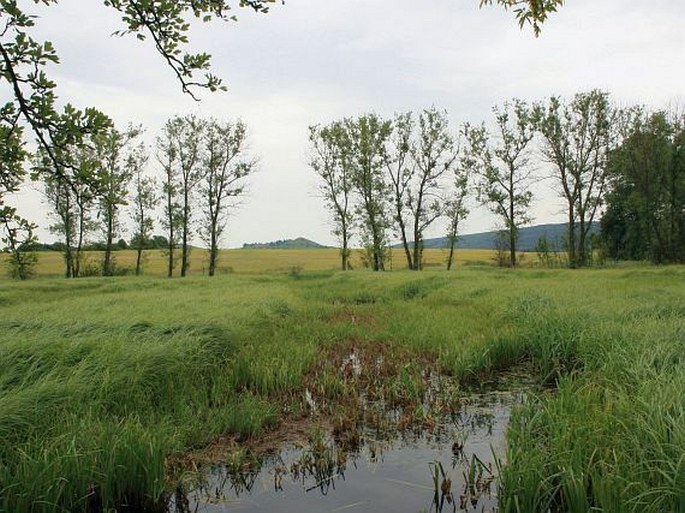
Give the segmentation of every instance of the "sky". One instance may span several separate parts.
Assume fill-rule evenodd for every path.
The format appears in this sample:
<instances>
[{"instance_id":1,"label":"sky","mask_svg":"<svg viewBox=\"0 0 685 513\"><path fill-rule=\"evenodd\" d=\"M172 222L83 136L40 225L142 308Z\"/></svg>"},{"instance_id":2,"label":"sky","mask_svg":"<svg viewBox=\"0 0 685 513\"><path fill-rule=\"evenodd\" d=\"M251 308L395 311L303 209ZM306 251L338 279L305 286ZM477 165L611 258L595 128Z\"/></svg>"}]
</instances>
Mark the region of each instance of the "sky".
<instances>
[{"instance_id":1,"label":"sky","mask_svg":"<svg viewBox=\"0 0 685 513\"><path fill-rule=\"evenodd\" d=\"M544 24L541 36L535 39L531 27L520 29L513 14L498 7L479 8L479 0L287 0L284 6L277 2L266 15L237 8L238 22L192 25L190 50L212 53L213 72L224 80L228 93L200 92L199 103L184 95L172 72L154 50L151 42L111 35L124 26L115 11L96 1L63 0L49 7L27 4L38 16L34 36L53 41L62 63L49 69L61 100L82 107L93 106L105 112L122 128L131 122L146 126L146 140L151 144L166 120L174 115L195 113L200 116L243 120L249 128L249 151L259 158L258 172L250 177L247 194L230 219L222 247L239 247L246 242L262 242L302 236L324 244L335 245L331 220L318 189L317 177L309 167L308 126L373 111L382 116L434 106L447 110L454 134L464 122L492 124L492 107L514 97L531 101L598 88L609 91L618 106L640 103L656 109L684 103L685 95L685 0L570 0ZM534 224L564 221L563 206L549 182L540 178L532 187ZM29 184L11 200L23 215L40 225L40 240L56 240L46 229L50 223L38 184ZM471 215L463 225L463 233L486 231L496 227L495 216L473 202ZM443 236L444 226L436 224L427 236ZM544 164L536 164L536 174L545 176ZM154 157L149 172L155 174Z\"/></svg>"}]
</instances>

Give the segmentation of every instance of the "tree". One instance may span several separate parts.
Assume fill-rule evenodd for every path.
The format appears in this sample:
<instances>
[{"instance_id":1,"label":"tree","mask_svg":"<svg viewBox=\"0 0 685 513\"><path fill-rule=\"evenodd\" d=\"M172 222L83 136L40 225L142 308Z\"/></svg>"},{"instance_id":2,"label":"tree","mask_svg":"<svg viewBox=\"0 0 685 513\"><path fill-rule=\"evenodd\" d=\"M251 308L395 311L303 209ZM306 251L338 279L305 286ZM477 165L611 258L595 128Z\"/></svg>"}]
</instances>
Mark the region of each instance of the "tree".
<instances>
[{"instance_id":1,"label":"tree","mask_svg":"<svg viewBox=\"0 0 685 513\"><path fill-rule=\"evenodd\" d=\"M74 249L76 237L76 220L77 216L73 190L64 177L59 174L54 176L47 173L43 175L44 191L45 196L49 205L52 209L50 214L58 221L49 227L51 231L62 236L64 249L65 277L70 278L78 276L77 260Z\"/></svg>"},{"instance_id":2,"label":"tree","mask_svg":"<svg viewBox=\"0 0 685 513\"><path fill-rule=\"evenodd\" d=\"M177 245L178 232L181 222L181 208L178 202L178 171L176 166L177 150L174 141L176 136L173 123L167 122L161 134L156 140L156 157L163 170L162 187L162 193L165 202L163 209L162 225L167 231L167 245L165 250L167 258L167 275L170 279L176 266L175 250Z\"/></svg>"},{"instance_id":3,"label":"tree","mask_svg":"<svg viewBox=\"0 0 685 513\"><path fill-rule=\"evenodd\" d=\"M392 122L383 120L374 114L367 114L355 119L345 119L345 126L350 142L353 169L352 182L355 190L360 199L356 209L361 225L361 236L365 251L365 262L375 271L385 270L385 264L388 258L387 233L390 223L387 213L388 191L383 172L385 165L385 147L392 130Z\"/></svg>"},{"instance_id":4,"label":"tree","mask_svg":"<svg viewBox=\"0 0 685 513\"><path fill-rule=\"evenodd\" d=\"M609 174L606 201L606 209L601 219L602 239L607 248L610 257L619 259L650 260L654 263L685 262L685 153L685 128L682 117L665 111L650 112L643 107L638 107L631 110L626 123L621 144L609 154L608 165Z\"/></svg>"},{"instance_id":5,"label":"tree","mask_svg":"<svg viewBox=\"0 0 685 513\"><path fill-rule=\"evenodd\" d=\"M158 249L165 250L168 246L168 242L167 238L162 235L152 235L150 238L149 236L143 246L143 250L150 249ZM137 248L139 244L138 238L135 234L129 242L129 246L133 248Z\"/></svg>"},{"instance_id":6,"label":"tree","mask_svg":"<svg viewBox=\"0 0 685 513\"><path fill-rule=\"evenodd\" d=\"M393 216L402 244L408 268L414 269L413 253L410 248L409 238L407 233L410 222L408 208L408 198L410 185L416 173L415 163L411 159L415 123L412 112L395 115L392 126L392 132L383 155L390 183L392 201L394 209Z\"/></svg>"},{"instance_id":7,"label":"tree","mask_svg":"<svg viewBox=\"0 0 685 513\"><path fill-rule=\"evenodd\" d=\"M182 199L181 208L181 276L185 277L189 267L190 246L189 239L191 231L193 191L200 182L202 175L201 163L202 151L201 145L206 127L206 122L192 115L181 118L177 117L171 120L171 124L175 124L176 138L174 142L176 146L177 163L179 167L180 194Z\"/></svg>"},{"instance_id":8,"label":"tree","mask_svg":"<svg viewBox=\"0 0 685 513\"><path fill-rule=\"evenodd\" d=\"M501 219L507 234L507 244L509 251L509 262L514 268L517 264L516 255L517 242L520 227L530 222L529 210L533 195L528 189L531 179L529 145L535 133L530 110L526 103L515 98L511 103L505 103L504 108L494 107L498 140L496 144L484 125L472 127L466 123L464 130L467 146L462 162L463 166L473 171L479 178L477 188L479 200Z\"/></svg>"},{"instance_id":9,"label":"tree","mask_svg":"<svg viewBox=\"0 0 685 513\"><path fill-rule=\"evenodd\" d=\"M93 155L96 168L96 184L99 215L102 219L104 224L105 243L102 272L103 276L112 276L114 272L114 260L112 254L115 239L119 234L120 225L119 218L119 210L121 206L127 205L128 188L134 172L127 164L124 153L133 140L140 135L142 129L130 126L126 131L122 132L113 128L97 134L92 138L94 146Z\"/></svg>"},{"instance_id":10,"label":"tree","mask_svg":"<svg viewBox=\"0 0 685 513\"><path fill-rule=\"evenodd\" d=\"M171 68L182 86L183 92L189 94L195 98L193 90L199 88L206 88L212 91L225 90L220 78L208 72L211 57L208 53L190 54L184 52L181 45L188 43L188 34L190 27L187 18L188 14L207 23L214 18L226 21L236 21L236 16L232 15L229 2L222 0L177 0L173 2L143 2L135 0L105 0L105 5L116 9L121 15L126 27L116 34L121 35L133 34L140 40L152 39L156 50ZM268 5L277 0L240 0L239 5L253 8L257 12L268 13ZM206 72L204 80L198 81L194 76L199 72Z\"/></svg>"},{"instance_id":11,"label":"tree","mask_svg":"<svg viewBox=\"0 0 685 513\"><path fill-rule=\"evenodd\" d=\"M28 155L24 146L22 127L0 122L0 209L4 208L4 201L6 195L17 191L25 177L26 172L23 164ZM4 119L10 109L6 106L0 110L0 118Z\"/></svg>"},{"instance_id":12,"label":"tree","mask_svg":"<svg viewBox=\"0 0 685 513\"><path fill-rule=\"evenodd\" d=\"M586 265L589 261L588 251L590 230L594 219L602 203L607 181L607 158L610 150L616 143L619 112L611 106L608 93L595 90L589 92L576 94L570 102L564 103L559 97L552 97L544 104L538 104L535 108L535 121L538 131L542 136L542 155L554 168L554 177L558 184L561 196L566 200L568 224L568 248L569 264L572 268Z\"/></svg>"},{"instance_id":13,"label":"tree","mask_svg":"<svg viewBox=\"0 0 685 513\"><path fill-rule=\"evenodd\" d=\"M445 206L444 213L448 220L448 228L447 235L448 247L447 270L451 270L454 260L455 248L458 238L459 230L461 222L468 216L469 210L466 204L469 188L469 170L461 166L456 166L453 168L452 185L445 202Z\"/></svg>"},{"instance_id":14,"label":"tree","mask_svg":"<svg viewBox=\"0 0 685 513\"><path fill-rule=\"evenodd\" d=\"M142 271L143 259L143 251L149 244L154 225L152 212L157 204L158 198L156 191L157 185L155 179L144 175L149 156L148 150L144 143L140 143L128 153L126 165L133 178L133 193L131 201L133 208L131 214L134 225L134 234L131 241L130 247L136 249L136 275L140 275Z\"/></svg>"},{"instance_id":15,"label":"tree","mask_svg":"<svg viewBox=\"0 0 685 513\"><path fill-rule=\"evenodd\" d=\"M422 112L419 117L417 140L411 151L413 160L415 164L415 177L408 190L407 204L413 218L413 270L422 270L423 240L423 234L425 230L444 214L445 204L440 192L442 188L441 180L445 174L453 172L458 155L454 139L449 132L449 126L446 112L431 108Z\"/></svg>"},{"instance_id":16,"label":"tree","mask_svg":"<svg viewBox=\"0 0 685 513\"><path fill-rule=\"evenodd\" d=\"M202 165L204 172L200 191L204 204L204 217L200 235L208 245L209 263L208 276L214 276L218 259L219 241L226 227L229 203L232 199L241 196L245 190L244 179L256 169L256 161L245 157L247 142L247 127L242 121L221 123L216 120L210 120L207 124L204 139L204 153Z\"/></svg>"},{"instance_id":17,"label":"tree","mask_svg":"<svg viewBox=\"0 0 685 513\"><path fill-rule=\"evenodd\" d=\"M327 204L333 215L334 233L339 239L341 244L341 267L343 271L351 269L349 247L353 222L352 196L353 192L351 143L344 121L336 121L327 126L314 125L309 127L309 138L313 153L309 164L321 179L323 183L320 189Z\"/></svg>"},{"instance_id":18,"label":"tree","mask_svg":"<svg viewBox=\"0 0 685 513\"><path fill-rule=\"evenodd\" d=\"M446 112L432 108L423 111L415 122L412 113L401 114L395 117L392 127L393 131L385 155L385 159L392 192L394 208L394 216L401 238L409 270L421 270L423 257L423 232L444 214L445 203L441 193L443 186L442 177L452 171L457 159L454 138L450 135ZM407 232L410 228L413 241L410 249Z\"/></svg>"},{"instance_id":19,"label":"tree","mask_svg":"<svg viewBox=\"0 0 685 513\"><path fill-rule=\"evenodd\" d=\"M32 173L32 179L43 182L45 195L57 221L50 230L63 236L65 253L66 278L79 278L83 255L82 251L88 235L95 228L92 215L98 193L97 176L97 163L93 156L93 148L83 140L76 144L59 149L53 156L40 147L34 158Z\"/></svg>"},{"instance_id":20,"label":"tree","mask_svg":"<svg viewBox=\"0 0 685 513\"><path fill-rule=\"evenodd\" d=\"M77 222L72 223L71 217L74 208L80 208L77 203L86 201L82 183L69 183L74 179L79 180L86 171L82 166L83 162L74 156L86 137L110 125L110 120L95 109L78 110L68 103L61 111L56 105L55 83L48 78L45 69L50 64L57 64L59 60L50 41L38 42L30 36L29 32L34 25L34 18L19 8L16 0L8 0L1 3L2 11L0 37L0 79L9 89L5 94L11 98L0 109L0 133L2 137L3 181L20 183L24 175L22 166L27 155L24 149L24 128L28 127L37 140L42 169L49 172L40 175L49 178L46 190L56 202L59 196L60 211L69 218L69 224L63 227L73 243L73 230L85 223L85 209L80 210L75 217ZM66 255L67 276L78 276L79 263L69 244ZM15 216L15 229L28 235L33 231L32 225ZM82 231L76 230L76 240L82 241ZM4 217L8 220L8 211L4 211ZM49 4L51 0L41 0L45 4Z\"/></svg>"},{"instance_id":21,"label":"tree","mask_svg":"<svg viewBox=\"0 0 685 513\"><path fill-rule=\"evenodd\" d=\"M181 117L177 116L168 120L164 127L162 135L158 138L157 149L161 154L159 158L165 170L165 182L164 186L167 197L167 206L165 215L166 225L169 230L169 277L173 274L173 249L172 245L176 243L174 230L180 230L181 256L181 276L185 277L189 268L190 242L193 194L194 190L202 178L201 160L202 156L202 142L206 128L206 122L193 115Z\"/></svg>"}]
</instances>

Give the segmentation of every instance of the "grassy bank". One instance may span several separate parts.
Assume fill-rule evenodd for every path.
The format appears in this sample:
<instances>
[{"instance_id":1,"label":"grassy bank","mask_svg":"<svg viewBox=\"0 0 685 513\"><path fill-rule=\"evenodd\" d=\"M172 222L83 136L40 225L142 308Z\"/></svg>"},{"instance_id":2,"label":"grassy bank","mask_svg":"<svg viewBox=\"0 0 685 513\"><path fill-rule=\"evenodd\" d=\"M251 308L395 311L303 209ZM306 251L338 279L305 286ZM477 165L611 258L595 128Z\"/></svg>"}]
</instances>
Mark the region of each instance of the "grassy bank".
<instances>
[{"instance_id":1,"label":"grassy bank","mask_svg":"<svg viewBox=\"0 0 685 513\"><path fill-rule=\"evenodd\" d=\"M552 356L542 367L542 376L553 376L557 382L556 392L533 400L517 412L508 434L508 464L503 473L504 501L502 511L613 511L650 512L685 511L685 327L685 275L682 270L666 269L661 271L628 271L617 276L604 292L587 290L588 303L604 300L593 308L571 306L558 300L541 308L532 309L519 317L519 338L535 347L549 346Z\"/></svg>"},{"instance_id":2,"label":"grassy bank","mask_svg":"<svg viewBox=\"0 0 685 513\"><path fill-rule=\"evenodd\" d=\"M313 379L325 390L335 390L334 369L311 376L329 350L356 341L430 359L443 372L470 384L524 359L530 360L540 381L558 386L557 392L535 398L515 415L509 437L508 465L504 471L504 509L511 511L583 510L596 506L612 511L678 510L683 508L685 434L683 410L685 311L685 269L541 270L509 270L472 266L453 272L344 273L333 271L241 274L165 281L154 277L3 282L0 289L0 512L99 511L113 508L155 511L168 489L168 461L226 434L250 438L277 424L286 412L303 407L302 382ZM394 376L399 391L411 386L411 378Z\"/></svg>"}]
</instances>

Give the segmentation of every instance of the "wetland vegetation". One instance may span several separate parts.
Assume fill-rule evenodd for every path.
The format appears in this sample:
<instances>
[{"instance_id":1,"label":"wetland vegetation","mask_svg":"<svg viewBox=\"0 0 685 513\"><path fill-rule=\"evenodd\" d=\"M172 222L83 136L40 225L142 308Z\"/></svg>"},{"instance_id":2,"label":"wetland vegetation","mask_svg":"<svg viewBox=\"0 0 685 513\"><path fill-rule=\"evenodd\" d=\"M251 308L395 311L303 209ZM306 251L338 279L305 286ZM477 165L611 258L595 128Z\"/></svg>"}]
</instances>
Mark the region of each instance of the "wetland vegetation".
<instances>
[{"instance_id":1,"label":"wetland vegetation","mask_svg":"<svg viewBox=\"0 0 685 513\"><path fill-rule=\"evenodd\" d=\"M206 470L205 463L241 466L240 451L299 439L306 455L329 453L338 464L337 446L369 450L358 437L369 429L430 435L448 415L457 414L475 388L522 364L541 391L528 393L523 404L513 409L496 489L500 511L678 511L685 502L685 423L682 391L685 384L684 268L637 267L578 270L518 269L468 266L451 273L432 271L387 273L315 271L236 274L171 281L150 277L2 282L0 300L0 512L165 511L179 489ZM456 507L460 507L456 470L434 458L423 466L424 487L451 478ZM318 468L315 457L302 470Z\"/></svg>"}]
</instances>

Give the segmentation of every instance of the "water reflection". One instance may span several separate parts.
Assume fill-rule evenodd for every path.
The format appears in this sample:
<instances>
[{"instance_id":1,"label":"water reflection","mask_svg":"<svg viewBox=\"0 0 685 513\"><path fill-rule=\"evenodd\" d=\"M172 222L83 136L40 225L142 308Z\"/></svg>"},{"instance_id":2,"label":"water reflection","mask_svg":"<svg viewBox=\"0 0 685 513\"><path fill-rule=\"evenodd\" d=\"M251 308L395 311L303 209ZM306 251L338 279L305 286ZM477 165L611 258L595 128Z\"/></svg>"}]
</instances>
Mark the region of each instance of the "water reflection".
<instances>
[{"instance_id":1,"label":"water reflection","mask_svg":"<svg viewBox=\"0 0 685 513\"><path fill-rule=\"evenodd\" d=\"M512 405L523 401L523 392L502 392L475 395L468 398L459 412L438 417L430 429L408 429L397 431L361 428L351 444L322 430L314 430L304 446L287 446L277 453L257 455L243 453L225 463L208 468L198 483L181 487L170 501L169 511L175 513L245 511L313 512L326 511L370 512L374 511L417 512L495 511L497 504L497 491L495 458L503 458L505 431Z\"/></svg>"}]
</instances>

